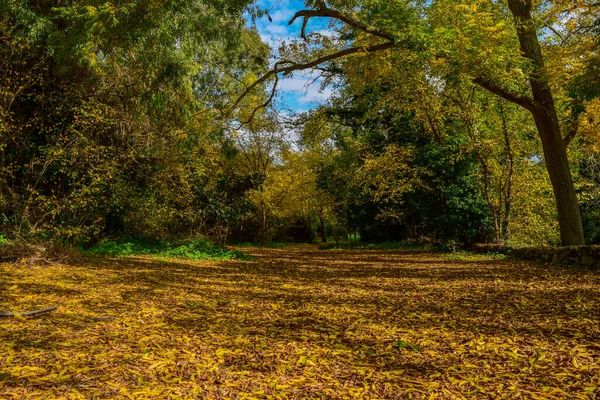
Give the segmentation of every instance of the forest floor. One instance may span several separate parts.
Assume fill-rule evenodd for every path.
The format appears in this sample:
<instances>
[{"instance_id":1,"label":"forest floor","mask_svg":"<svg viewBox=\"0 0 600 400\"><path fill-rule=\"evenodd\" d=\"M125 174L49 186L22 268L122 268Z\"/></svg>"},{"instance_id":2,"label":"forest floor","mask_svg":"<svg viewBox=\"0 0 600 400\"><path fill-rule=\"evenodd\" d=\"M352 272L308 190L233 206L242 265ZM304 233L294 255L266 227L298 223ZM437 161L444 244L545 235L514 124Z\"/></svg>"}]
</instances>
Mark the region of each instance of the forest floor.
<instances>
[{"instance_id":1,"label":"forest floor","mask_svg":"<svg viewBox=\"0 0 600 400\"><path fill-rule=\"evenodd\" d=\"M61 398L134 399L187 398L233 399L270 398L368 398L372 399L437 398L600 398L600 274L529 262L470 256L457 259L440 253L412 250L318 250L316 246L305 245L275 249L243 248L255 258L250 261L191 261L158 259L149 257L100 259L68 265L24 267L0 264L0 311L22 311L58 305L57 311L33 317L0 317L0 398Z\"/></svg>"}]
</instances>

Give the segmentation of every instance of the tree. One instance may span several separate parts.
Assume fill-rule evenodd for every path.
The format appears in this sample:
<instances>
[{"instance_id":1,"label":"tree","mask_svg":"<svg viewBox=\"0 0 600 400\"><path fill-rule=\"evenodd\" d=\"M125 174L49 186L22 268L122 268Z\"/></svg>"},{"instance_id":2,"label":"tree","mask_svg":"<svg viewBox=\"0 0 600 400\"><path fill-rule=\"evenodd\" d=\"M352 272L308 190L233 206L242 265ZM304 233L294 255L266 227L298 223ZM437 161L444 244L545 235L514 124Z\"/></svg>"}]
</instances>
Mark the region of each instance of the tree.
<instances>
[{"instance_id":1,"label":"tree","mask_svg":"<svg viewBox=\"0 0 600 400\"><path fill-rule=\"evenodd\" d=\"M204 215L202 208L211 206L200 201L207 192L214 194L213 202L219 202L220 192L197 190L199 185L210 187L222 175L210 167L220 155L215 149L222 131L220 117L223 106L234 95L232 83L265 71L267 48L255 30L247 28L242 17L250 1L192 0L153 0L95 1L48 0L42 2L0 1L0 230L11 236L34 236L90 244L103 235L126 235L155 239L181 234L195 234Z\"/></svg>"},{"instance_id":2,"label":"tree","mask_svg":"<svg viewBox=\"0 0 600 400\"><path fill-rule=\"evenodd\" d=\"M475 0L467 3L443 2L392 3L381 1L329 2L330 6L323 0L306 2L310 9L298 11L289 23L303 18L301 34L308 44L295 46L301 51L284 53L271 70L248 87L235 104L235 108L252 89L280 74L288 75L299 70L317 68L327 71L336 68L335 61L343 57L365 55L386 51L390 58L390 67L402 69L402 64L393 53L409 58L410 54L428 58L428 67L433 77L463 79L526 109L532 116L542 143L545 162L553 188L563 245L583 245L584 239L579 207L568 160L566 147L577 133L577 113L567 123L561 124L555 96L557 91L551 70L544 55L534 14L547 20L548 29L558 32L555 26L564 21L558 16L572 11L563 1L554 4L544 1L534 10L532 0L508 0L508 10L500 3L483 2ZM319 17L328 18L334 21L346 43L312 37L306 33L309 19ZM448 38L452 37L454 47L435 49ZM561 112L568 109L567 102L561 99ZM322 48L314 49L316 42L323 44ZM512 35L507 26L513 22ZM563 134L565 125L569 128L567 134ZM550 43L559 49L561 44ZM577 35L571 28L569 34ZM530 86L525 90L524 82Z\"/></svg>"},{"instance_id":3,"label":"tree","mask_svg":"<svg viewBox=\"0 0 600 400\"><path fill-rule=\"evenodd\" d=\"M566 146L575 133L571 133L564 140L558 117L553 94L548 77L536 27L532 17L532 0L508 0L509 9L514 17L522 54L531 61L531 69L528 76L533 98L526 97L501 87L490 79L477 77L474 81L485 89L527 109L533 116L543 147L549 176L553 186L559 220L561 235L561 244L566 245L580 245L584 244L583 228L580 211L567 156Z\"/></svg>"}]
</instances>

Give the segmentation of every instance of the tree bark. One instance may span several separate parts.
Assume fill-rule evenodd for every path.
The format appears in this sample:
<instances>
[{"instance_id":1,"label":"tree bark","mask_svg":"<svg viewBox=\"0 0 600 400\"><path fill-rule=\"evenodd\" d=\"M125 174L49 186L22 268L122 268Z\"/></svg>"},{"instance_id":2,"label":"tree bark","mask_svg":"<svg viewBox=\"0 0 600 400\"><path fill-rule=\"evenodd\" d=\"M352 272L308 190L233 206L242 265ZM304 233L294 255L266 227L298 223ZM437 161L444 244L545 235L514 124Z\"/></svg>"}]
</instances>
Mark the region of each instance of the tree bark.
<instances>
[{"instance_id":1,"label":"tree bark","mask_svg":"<svg viewBox=\"0 0 600 400\"><path fill-rule=\"evenodd\" d=\"M507 164L506 169L507 176L505 182L501 182L500 192L503 198L504 208L504 212L502 220L503 234L503 243L508 244L510 237L510 224L512 200L512 186L514 174L514 159L511 142L508 129L507 119L504 108L501 101L500 103L500 110L502 122L502 128L504 140L506 160Z\"/></svg>"},{"instance_id":2,"label":"tree bark","mask_svg":"<svg viewBox=\"0 0 600 400\"><path fill-rule=\"evenodd\" d=\"M267 241L267 216L265 207L263 202L262 217L262 234L261 243L263 246L266 245Z\"/></svg>"},{"instance_id":3,"label":"tree bark","mask_svg":"<svg viewBox=\"0 0 600 400\"><path fill-rule=\"evenodd\" d=\"M321 241L326 244L327 240L325 229L325 220L324 215L322 207L319 211L320 227L320 231Z\"/></svg>"},{"instance_id":4,"label":"tree bark","mask_svg":"<svg viewBox=\"0 0 600 400\"><path fill-rule=\"evenodd\" d=\"M534 103L531 109L542 144L546 165L553 188L559 220L561 240L562 245L584 245L583 229L580 211L574 185L570 171L566 148L562 136L553 97L545 67L544 61L535 26L531 16L532 0L508 0L509 9L514 16L522 55L532 61L533 68L529 77Z\"/></svg>"}]
</instances>

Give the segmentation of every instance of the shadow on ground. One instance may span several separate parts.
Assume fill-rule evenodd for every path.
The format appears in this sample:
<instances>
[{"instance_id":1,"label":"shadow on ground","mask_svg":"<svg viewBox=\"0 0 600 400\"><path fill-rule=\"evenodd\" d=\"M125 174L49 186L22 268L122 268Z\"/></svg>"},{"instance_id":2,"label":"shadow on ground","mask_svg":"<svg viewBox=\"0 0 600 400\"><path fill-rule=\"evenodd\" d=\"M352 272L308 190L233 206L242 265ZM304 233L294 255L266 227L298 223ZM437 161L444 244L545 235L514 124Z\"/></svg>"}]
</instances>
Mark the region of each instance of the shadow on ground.
<instances>
[{"instance_id":1,"label":"shadow on ground","mask_svg":"<svg viewBox=\"0 0 600 400\"><path fill-rule=\"evenodd\" d=\"M0 360L11 360L0 367L0 393L27 395L36 390L59 397L75 389L85 396L114 397L138 392L148 395L208 396L214 398L237 398L246 392L268 397L283 394L289 398L362 396L375 398L424 397L434 394L447 398L468 392L495 399L512 384L511 397L526 393L580 394L597 385L600 328L600 279L598 274L515 260L449 260L440 254L411 250L319 250L314 246L300 246L277 249L244 248L255 257L252 261L193 262L147 258L89 259L72 265L20 269L6 264L2 267L0 309L24 309L44 303L60 304L59 311L37 318L0 321Z\"/></svg>"}]
</instances>

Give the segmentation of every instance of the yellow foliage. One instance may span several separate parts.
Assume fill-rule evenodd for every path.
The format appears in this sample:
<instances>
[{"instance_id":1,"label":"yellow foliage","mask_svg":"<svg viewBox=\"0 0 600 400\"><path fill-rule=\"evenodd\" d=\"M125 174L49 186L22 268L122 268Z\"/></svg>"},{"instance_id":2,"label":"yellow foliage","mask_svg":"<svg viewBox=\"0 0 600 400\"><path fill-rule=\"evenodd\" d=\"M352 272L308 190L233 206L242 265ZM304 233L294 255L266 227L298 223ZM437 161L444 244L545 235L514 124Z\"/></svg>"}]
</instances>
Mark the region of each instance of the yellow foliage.
<instances>
[{"instance_id":1,"label":"yellow foliage","mask_svg":"<svg viewBox=\"0 0 600 400\"><path fill-rule=\"evenodd\" d=\"M594 99L586 103L586 112L580 116L580 135L582 136L588 150L595 152L600 152L600 99Z\"/></svg>"}]
</instances>

